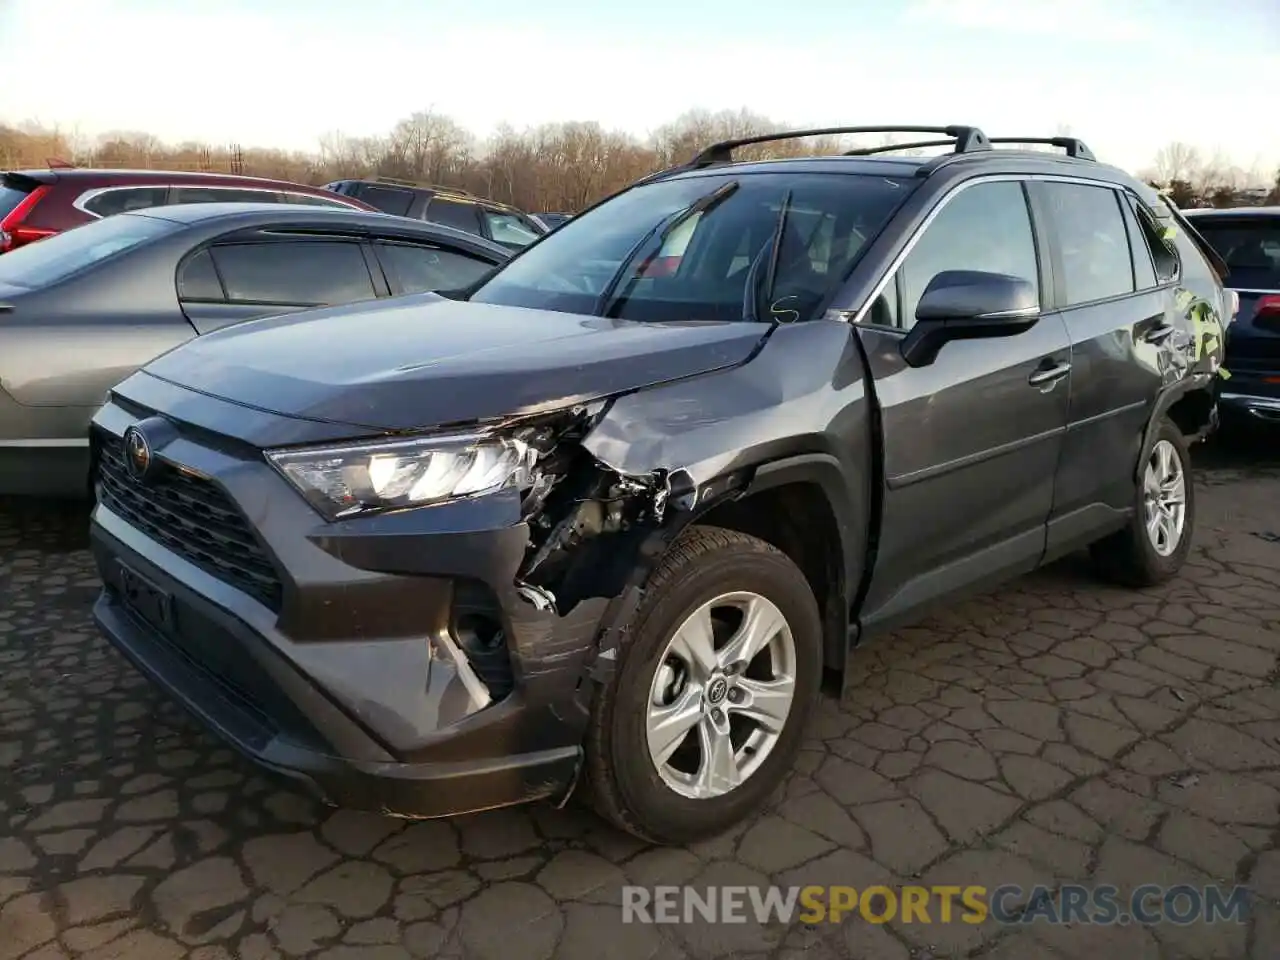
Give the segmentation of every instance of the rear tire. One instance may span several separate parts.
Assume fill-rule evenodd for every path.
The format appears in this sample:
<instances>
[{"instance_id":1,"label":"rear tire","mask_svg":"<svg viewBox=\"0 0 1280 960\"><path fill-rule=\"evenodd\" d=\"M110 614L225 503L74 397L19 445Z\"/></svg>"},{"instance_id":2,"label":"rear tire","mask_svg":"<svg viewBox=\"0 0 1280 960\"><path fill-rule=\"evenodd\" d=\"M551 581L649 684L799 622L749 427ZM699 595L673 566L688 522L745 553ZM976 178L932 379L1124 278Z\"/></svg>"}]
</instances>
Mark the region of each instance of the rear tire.
<instances>
[{"instance_id":1,"label":"rear tire","mask_svg":"<svg viewBox=\"0 0 1280 960\"><path fill-rule=\"evenodd\" d=\"M679 844L719 834L761 807L792 767L820 685L822 665L822 628L817 603L805 576L791 559L770 544L737 531L695 526L675 542L653 571L612 679L598 694L586 740L585 776L588 795L597 812L617 826L651 842ZM783 698L789 688L790 699L783 711Z\"/></svg>"},{"instance_id":2,"label":"rear tire","mask_svg":"<svg viewBox=\"0 0 1280 960\"><path fill-rule=\"evenodd\" d=\"M1135 588L1150 587L1168 580L1178 572L1190 551L1195 519L1195 496L1189 452L1181 431L1170 421L1163 420L1139 464L1132 518L1124 529L1091 545L1090 552L1096 569L1103 578L1118 584Z\"/></svg>"}]
</instances>

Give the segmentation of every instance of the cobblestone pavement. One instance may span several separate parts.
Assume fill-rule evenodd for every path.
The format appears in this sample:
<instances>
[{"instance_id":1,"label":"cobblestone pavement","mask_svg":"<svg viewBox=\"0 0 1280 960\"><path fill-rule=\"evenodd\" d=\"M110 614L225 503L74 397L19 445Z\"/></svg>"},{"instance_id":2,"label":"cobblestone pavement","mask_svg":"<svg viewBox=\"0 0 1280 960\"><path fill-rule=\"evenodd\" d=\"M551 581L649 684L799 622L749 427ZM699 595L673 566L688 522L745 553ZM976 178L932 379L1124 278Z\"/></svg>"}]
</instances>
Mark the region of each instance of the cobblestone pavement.
<instances>
[{"instance_id":1,"label":"cobblestone pavement","mask_svg":"<svg viewBox=\"0 0 1280 960\"><path fill-rule=\"evenodd\" d=\"M395 960L408 957L541 958L753 957L870 960L954 956L1017 958L1280 957L1280 557L1280 461L1203 461L1198 470L1199 532L1186 575L1164 588L1140 594L1098 587L1078 561L1067 561L858 651L843 703L824 703L794 776L755 821L726 837L685 849L651 849L606 828L582 811L540 807L417 824L324 809L242 763L156 694L93 634L87 612L97 584L84 545L82 510L0 504L0 823L0 959L205 960L317 957L327 960ZM889 884L1114 883L1250 883L1259 894L1249 925L1017 927L911 924L622 926L619 905L622 884Z\"/></svg>"}]
</instances>

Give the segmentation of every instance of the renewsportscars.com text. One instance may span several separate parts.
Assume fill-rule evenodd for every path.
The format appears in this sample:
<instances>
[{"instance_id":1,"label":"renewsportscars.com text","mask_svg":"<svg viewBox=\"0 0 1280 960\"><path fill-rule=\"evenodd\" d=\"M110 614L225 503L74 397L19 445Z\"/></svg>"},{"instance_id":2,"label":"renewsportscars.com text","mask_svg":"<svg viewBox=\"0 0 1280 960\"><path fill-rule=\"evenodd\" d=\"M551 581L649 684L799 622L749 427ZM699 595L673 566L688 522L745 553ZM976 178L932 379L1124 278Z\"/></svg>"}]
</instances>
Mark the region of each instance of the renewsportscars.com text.
<instances>
[{"instance_id":1,"label":"renewsportscars.com text","mask_svg":"<svg viewBox=\"0 0 1280 960\"><path fill-rule=\"evenodd\" d=\"M1045 887L949 885L891 887L811 886L776 887L726 886L700 888L671 886L621 888L624 923L669 924L702 922L721 923L838 923L855 917L869 923L983 923L989 918L1000 924L1173 924L1247 922L1250 891L1246 888L1141 885L1126 896L1114 885L1065 885L1055 891Z\"/></svg>"}]
</instances>

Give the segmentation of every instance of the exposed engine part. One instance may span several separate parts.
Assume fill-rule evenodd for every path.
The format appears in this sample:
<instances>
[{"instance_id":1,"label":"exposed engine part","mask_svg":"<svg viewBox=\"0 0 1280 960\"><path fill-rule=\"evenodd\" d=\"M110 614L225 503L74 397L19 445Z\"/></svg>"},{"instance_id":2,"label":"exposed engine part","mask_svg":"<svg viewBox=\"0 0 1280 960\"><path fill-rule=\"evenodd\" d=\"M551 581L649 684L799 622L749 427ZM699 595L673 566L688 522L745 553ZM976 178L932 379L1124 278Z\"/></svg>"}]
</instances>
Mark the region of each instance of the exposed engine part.
<instances>
[{"instance_id":1,"label":"exposed engine part","mask_svg":"<svg viewBox=\"0 0 1280 960\"><path fill-rule=\"evenodd\" d=\"M517 588L517 593L532 604L539 611L555 610L555 595L547 589L529 584L520 584Z\"/></svg>"}]
</instances>

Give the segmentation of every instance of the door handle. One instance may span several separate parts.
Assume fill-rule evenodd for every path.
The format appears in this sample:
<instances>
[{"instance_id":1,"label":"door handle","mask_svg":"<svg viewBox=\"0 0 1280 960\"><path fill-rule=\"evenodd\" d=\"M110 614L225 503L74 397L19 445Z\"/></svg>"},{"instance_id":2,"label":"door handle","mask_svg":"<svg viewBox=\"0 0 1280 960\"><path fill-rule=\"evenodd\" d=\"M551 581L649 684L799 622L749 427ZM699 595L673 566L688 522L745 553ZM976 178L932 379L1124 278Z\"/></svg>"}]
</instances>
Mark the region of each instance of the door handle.
<instances>
[{"instance_id":1,"label":"door handle","mask_svg":"<svg viewBox=\"0 0 1280 960\"><path fill-rule=\"evenodd\" d=\"M1028 383L1033 386L1039 386L1054 383L1071 372L1071 363L1060 363L1054 366L1037 368L1028 378Z\"/></svg>"},{"instance_id":2,"label":"door handle","mask_svg":"<svg viewBox=\"0 0 1280 960\"><path fill-rule=\"evenodd\" d=\"M1143 340L1150 344L1159 344L1163 342L1174 333L1175 329L1173 325L1166 323L1161 323L1146 331L1143 336Z\"/></svg>"}]
</instances>

